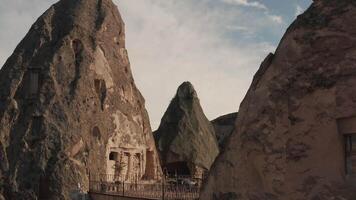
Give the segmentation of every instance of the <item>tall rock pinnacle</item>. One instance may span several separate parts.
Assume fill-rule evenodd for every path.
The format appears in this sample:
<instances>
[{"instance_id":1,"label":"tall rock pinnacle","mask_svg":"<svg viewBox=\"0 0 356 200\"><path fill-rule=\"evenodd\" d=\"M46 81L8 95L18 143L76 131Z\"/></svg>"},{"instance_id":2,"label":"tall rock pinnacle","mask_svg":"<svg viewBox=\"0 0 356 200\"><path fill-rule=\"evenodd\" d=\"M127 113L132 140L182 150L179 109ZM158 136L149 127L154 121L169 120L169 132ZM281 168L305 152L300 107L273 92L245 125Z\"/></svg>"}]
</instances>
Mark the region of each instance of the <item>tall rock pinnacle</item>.
<instances>
[{"instance_id":1,"label":"tall rock pinnacle","mask_svg":"<svg viewBox=\"0 0 356 200\"><path fill-rule=\"evenodd\" d=\"M219 151L213 126L206 117L202 109L196 92L191 83L185 81L178 89L176 95L171 102L161 121L159 129L154 132L157 147L161 155L162 167L170 173L177 173L183 175L191 175L194 177L201 178L203 172L209 170Z\"/></svg>"},{"instance_id":2,"label":"tall rock pinnacle","mask_svg":"<svg viewBox=\"0 0 356 200\"><path fill-rule=\"evenodd\" d=\"M284 36L275 53L268 56L259 69L247 94L240 107L235 131L229 139L224 152L218 157L213 166L206 184L202 191L201 200L225 199L256 200L328 200L336 199L351 200L356 199L356 102L356 25L356 5L354 0L342 0L338 1L318 0L313 3L310 8L293 23Z\"/></svg>"},{"instance_id":3,"label":"tall rock pinnacle","mask_svg":"<svg viewBox=\"0 0 356 200\"><path fill-rule=\"evenodd\" d=\"M70 199L77 189L87 190L89 174L109 174L116 175L126 181L133 181L158 178L160 174L159 161L146 110L144 106L144 99L134 84L127 52L125 48L125 37L124 24L116 7L111 0L61 0L46 11L35 23L0 71L0 191L6 199ZM118 164L122 164L121 171L115 168Z\"/></svg>"}]
</instances>

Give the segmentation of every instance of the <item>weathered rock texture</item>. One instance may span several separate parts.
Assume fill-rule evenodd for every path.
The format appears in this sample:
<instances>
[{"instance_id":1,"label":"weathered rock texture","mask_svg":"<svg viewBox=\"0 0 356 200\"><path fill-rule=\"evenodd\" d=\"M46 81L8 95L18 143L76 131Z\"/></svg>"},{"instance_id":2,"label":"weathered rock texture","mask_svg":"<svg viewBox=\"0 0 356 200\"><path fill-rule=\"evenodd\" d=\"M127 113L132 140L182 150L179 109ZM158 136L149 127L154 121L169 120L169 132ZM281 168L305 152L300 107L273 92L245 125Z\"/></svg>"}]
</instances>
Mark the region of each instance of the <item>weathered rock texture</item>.
<instances>
[{"instance_id":1,"label":"weathered rock texture","mask_svg":"<svg viewBox=\"0 0 356 200\"><path fill-rule=\"evenodd\" d=\"M347 0L334 1L326 0L315 1L308 10L295 21L287 31L274 55L270 54L263 63L256 75L250 88L240 107L236 130L229 139L225 152L218 157L212 168L207 182L202 191L201 200L215 199L262 200L352 200L356 199L355 185L349 184L351 177L345 174L345 138L343 134L352 134L356 133L356 72L356 5L355 1Z\"/></svg>"},{"instance_id":2,"label":"weathered rock texture","mask_svg":"<svg viewBox=\"0 0 356 200\"><path fill-rule=\"evenodd\" d=\"M89 174L107 173L114 174L127 181L135 179L155 179L159 174L159 160L144 103L144 99L134 84L125 44L124 24L115 5L109 0L62 0L46 11L36 22L0 71L0 175L5 175L0 190L7 199L69 199L80 183L83 190L87 190Z\"/></svg>"},{"instance_id":3,"label":"weathered rock texture","mask_svg":"<svg viewBox=\"0 0 356 200\"><path fill-rule=\"evenodd\" d=\"M209 120L205 116L200 104L197 94L191 83L185 82L179 87L176 95L171 102L161 121L159 129L154 132L157 147L160 153L162 163L162 167L166 169L170 172L178 171L177 174L184 173L184 168L190 169L188 174L200 179L204 171L209 170L219 151L213 127Z\"/></svg>"},{"instance_id":4,"label":"weathered rock texture","mask_svg":"<svg viewBox=\"0 0 356 200\"><path fill-rule=\"evenodd\" d=\"M231 113L217 118L210 122L213 124L216 136L219 146L220 150L222 150L228 137L231 135L235 128L235 123L237 119L238 113Z\"/></svg>"}]
</instances>

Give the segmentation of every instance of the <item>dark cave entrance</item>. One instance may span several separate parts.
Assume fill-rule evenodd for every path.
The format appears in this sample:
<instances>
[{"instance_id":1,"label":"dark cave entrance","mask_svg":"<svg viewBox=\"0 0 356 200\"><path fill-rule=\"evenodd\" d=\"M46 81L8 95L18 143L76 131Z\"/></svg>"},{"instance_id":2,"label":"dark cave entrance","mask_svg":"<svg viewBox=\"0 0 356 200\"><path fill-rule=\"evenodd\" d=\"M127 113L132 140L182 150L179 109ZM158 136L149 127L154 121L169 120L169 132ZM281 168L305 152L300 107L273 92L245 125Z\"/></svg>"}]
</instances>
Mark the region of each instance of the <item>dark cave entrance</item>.
<instances>
[{"instance_id":1,"label":"dark cave entrance","mask_svg":"<svg viewBox=\"0 0 356 200\"><path fill-rule=\"evenodd\" d=\"M110 152L109 156L109 160L116 161L117 161L119 156L118 152Z\"/></svg>"},{"instance_id":2,"label":"dark cave entrance","mask_svg":"<svg viewBox=\"0 0 356 200\"><path fill-rule=\"evenodd\" d=\"M187 162L173 162L175 163L171 163L164 165L165 173L168 173L169 176L176 176L174 175L183 176L191 176L191 173Z\"/></svg>"}]
</instances>

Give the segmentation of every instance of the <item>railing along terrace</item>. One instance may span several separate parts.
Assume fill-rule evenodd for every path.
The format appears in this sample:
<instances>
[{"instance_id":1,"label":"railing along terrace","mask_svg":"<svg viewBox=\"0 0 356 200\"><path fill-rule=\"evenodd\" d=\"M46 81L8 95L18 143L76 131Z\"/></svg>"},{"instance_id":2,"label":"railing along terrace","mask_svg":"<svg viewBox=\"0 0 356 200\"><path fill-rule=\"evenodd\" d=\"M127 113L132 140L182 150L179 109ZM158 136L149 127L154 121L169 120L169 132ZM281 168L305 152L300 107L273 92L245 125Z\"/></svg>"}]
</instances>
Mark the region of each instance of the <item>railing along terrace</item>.
<instances>
[{"instance_id":1,"label":"railing along terrace","mask_svg":"<svg viewBox=\"0 0 356 200\"><path fill-rule=\"evenodd\" d=\"M131 182L119 181L121 178L113 175L100 175L98 176L91 176L90 185L90 192L95 193L111 195L117 195L125 197L129 197L150 199L177 200L177 199L184 200L193 200L199 198L200 184L195 184L190 180L187 179L186 182L177 180L181 180L177 177L164 179L164 181L155 183L145 183L138 181L133 183Z\"/></svg>"}]
</instances>

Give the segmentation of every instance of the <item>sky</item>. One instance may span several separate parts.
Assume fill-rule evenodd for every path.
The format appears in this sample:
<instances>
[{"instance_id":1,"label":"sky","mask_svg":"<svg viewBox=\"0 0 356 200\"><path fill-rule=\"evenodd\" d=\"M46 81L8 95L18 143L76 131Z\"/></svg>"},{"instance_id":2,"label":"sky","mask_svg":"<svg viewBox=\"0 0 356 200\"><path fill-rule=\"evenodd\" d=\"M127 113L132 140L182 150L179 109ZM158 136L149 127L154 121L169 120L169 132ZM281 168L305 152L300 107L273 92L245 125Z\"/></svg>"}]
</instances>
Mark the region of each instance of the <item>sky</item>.
<instances>
[{"instance_id":1,"label":"sky","mask_svg":"<svg viewBox=\"0 0 356 200\"><path fill-rule=\"evenodd\" d=\"M146 105L150 118L152 129L158 128L161 119L171 100L174 96L179 85L185 81L189 81L194 85L206 116L211 120L222 115L238 111L239 106L251 83L253 76L269 52L274 52L285 31L295 18L310 6L312 0L113 0L118 7L126 25L126 42L132 69L136 84L146 100ZM0 68L35 21L43 12L57 0L0 0Z\"/></svg>"}]
</instances>

